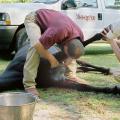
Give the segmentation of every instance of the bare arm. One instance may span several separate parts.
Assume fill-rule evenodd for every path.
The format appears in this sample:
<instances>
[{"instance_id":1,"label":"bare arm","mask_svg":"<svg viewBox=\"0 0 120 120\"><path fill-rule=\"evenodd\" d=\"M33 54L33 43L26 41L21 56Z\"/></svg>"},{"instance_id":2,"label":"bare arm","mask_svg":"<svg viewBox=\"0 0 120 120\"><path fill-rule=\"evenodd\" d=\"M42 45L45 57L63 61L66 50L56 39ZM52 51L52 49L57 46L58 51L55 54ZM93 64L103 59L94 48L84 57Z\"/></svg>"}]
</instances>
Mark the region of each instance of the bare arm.
<instances>
[{"instance_id":1,"label":"bare arm","mask_svg":"<svg viewBox=\"0 0 120 120\"><path fill-rule=\"evenodd\" d=\"M41 56L49 61L51 65L51 68L57 67L59 64L59 63L55 57L46 49L45 50L44 46L39 42L34 46L37 51Z\"/></svg>"},{"instance_id":2,"label":"bare arm","mask_svg":"<svg viewBox=\"0 0 120 120\"><path fill-rule=\"evenodd\" d=\"M120 40L116 40L118 46L120 49Z\"/></svg>"},{"instance_id":3,"label":"bare arm","mask_svg":"<svg viewBox=\"0 0 120 120\"><path fill-rule=\"evenodd\" d=\"M114 40L109 40L109 42L115 54L119 61L120 61L120 49L119 45L120 47L120 42L116 39L112 39Z\"/></svg>"},{"instance_id":4,"label":"bare arm","mask_svg":"<svg viewBox=\"0 0 120 120\"><path fill-rule=\"evenodd\" d=\"M120 61L120 41L119 43L120 40L116 39L116 38L120 37L118 36L119 34L119 27L116 27L115 29L115 25L113 30L113 26L111 25L110 25L104 29L101 33L104 37L103 36L103 40L107 41L111 46L115 54L119 61Z\"/></svg>"}]
</instances>

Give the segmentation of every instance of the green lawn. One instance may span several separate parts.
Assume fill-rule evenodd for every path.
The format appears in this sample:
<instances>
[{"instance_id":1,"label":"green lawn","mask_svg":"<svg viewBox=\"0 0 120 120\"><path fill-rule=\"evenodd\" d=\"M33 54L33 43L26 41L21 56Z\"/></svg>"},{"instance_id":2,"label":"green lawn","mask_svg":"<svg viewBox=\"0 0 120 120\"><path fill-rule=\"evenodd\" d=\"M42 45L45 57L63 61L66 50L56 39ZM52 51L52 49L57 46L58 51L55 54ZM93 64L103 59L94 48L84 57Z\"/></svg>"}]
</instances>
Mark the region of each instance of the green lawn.
<instances>
[{"instance_id":1,"label":"green lawn","mask_svg":"<svg viewBox=\"0 0 120 120\"><path fill-rule=\"evenodd\" d=\"M78 92L73 90L61 89L50 88L48 89L39 89L40 94L41 98L44 102L44 103L41 102L37 107L47 111L51 116L53 119L51 120L64 120L62 119L69 120L120 120L120 97L119 95L105 94L88 93ZM101 43L100 44L96 43L91 45L86 48L86 55L83 57L81 59L93 64L102 66L111 67L118 67L120 66L118 61L113 53L109 45ZM119 84L120 83L116 82L112 76L106 76L98 74L88 73L79 73L78 75L79 77L84 79L92 85L101 86L107 86ZM0 72L2 72L5 68L9 62L10 61L1 60L0 58ZM34 120L38 120L40 119L36 119Z\"/></svg>"}]
</instances>

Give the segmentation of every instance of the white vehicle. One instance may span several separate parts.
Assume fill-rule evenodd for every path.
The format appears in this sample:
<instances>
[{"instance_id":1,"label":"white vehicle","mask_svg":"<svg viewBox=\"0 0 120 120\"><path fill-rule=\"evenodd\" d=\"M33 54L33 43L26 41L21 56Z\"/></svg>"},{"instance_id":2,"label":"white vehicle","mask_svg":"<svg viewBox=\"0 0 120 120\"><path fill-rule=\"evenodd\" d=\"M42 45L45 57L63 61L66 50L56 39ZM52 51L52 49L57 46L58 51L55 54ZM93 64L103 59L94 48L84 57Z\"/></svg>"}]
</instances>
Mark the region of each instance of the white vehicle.
<instances>
[{"instance_id":1,"label":"white vehicle","mask_svg":"<svg viewBox=\"0 0 120 120\"><path fill-rule=\"evenodd\" d=\"M33 0L33 3L22 3L4 4L0 4L0 49L7 49L12 48L12 50L17 49L22 45L27 37L23 24L24 20L26 15L32 11L43 8L52 9L63 12L65 14L69 16L83 31L85 38L85 39L89 38L95 34L95 33L99 32L106 26L115 21L118 21L120 18L120 0Z\"/></svg>"}]
</instances>

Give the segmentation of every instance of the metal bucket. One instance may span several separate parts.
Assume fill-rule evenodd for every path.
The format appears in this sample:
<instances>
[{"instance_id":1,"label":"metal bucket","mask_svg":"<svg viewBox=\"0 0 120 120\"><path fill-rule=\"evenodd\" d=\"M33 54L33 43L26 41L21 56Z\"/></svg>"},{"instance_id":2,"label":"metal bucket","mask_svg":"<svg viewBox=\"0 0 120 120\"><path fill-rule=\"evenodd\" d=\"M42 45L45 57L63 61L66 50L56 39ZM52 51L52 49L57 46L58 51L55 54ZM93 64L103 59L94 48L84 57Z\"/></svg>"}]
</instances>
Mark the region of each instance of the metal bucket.
<instances>
[{"instance_id":1,"label":"metal bucket","mask_svg":"<svg viewBox=\"0 0 120 120\"><path fill-rule=\"evenodd\" d=\"M35 106L36 100L36 99L32 94L21 92L12 92L10 93L4 93L0 94L0 120L33 120L33 114Z\"/></svg>"}]
</instances>

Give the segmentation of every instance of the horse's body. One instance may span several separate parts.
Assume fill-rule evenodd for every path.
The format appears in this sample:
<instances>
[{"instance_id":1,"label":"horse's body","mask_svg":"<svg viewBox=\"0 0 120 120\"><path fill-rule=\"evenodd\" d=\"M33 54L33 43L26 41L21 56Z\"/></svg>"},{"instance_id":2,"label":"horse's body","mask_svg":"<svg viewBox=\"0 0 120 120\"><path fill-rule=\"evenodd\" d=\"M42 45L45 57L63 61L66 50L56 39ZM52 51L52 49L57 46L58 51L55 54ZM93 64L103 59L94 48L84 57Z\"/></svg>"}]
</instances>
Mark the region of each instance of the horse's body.
<instances>
[{"instance_id":1,"label":"horse's body","mask_svg":"<svg viewBox=\"0 0 120 120\"><path fill-rule=\"evenodd\" d=\"M36 80L37 86L38 87L46 88L51 87L67 88L74 89L80 91L84 91L88 92L92 91L95 92L112 93L119 93L120 95L120 90L117 86L111 87L96 87L85 84L79 83L78 81L74 81L69 79L63 80L58 80L56 81L50 78L51 75L49 71L50 70L50 66L48 62L44 59L41 58L40 63ZM29 46L29 44L27 44L18 51L14 58L3 73L0 77L0 91L3 91L17 88L20 89L24 89L22 80L23 78L23 69L26 58L27 53ZM62 61L64 58L61 53L62 52L55 52L55 48L54 47L51 49L52 54L54 54L56 58L60 61Z\"/></svg>"}]
</instances>

